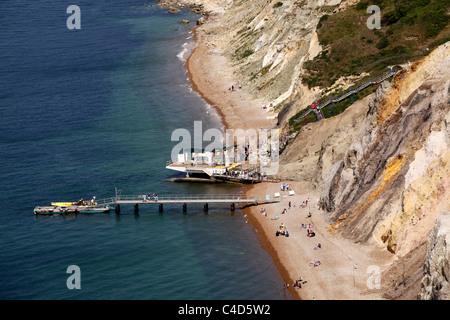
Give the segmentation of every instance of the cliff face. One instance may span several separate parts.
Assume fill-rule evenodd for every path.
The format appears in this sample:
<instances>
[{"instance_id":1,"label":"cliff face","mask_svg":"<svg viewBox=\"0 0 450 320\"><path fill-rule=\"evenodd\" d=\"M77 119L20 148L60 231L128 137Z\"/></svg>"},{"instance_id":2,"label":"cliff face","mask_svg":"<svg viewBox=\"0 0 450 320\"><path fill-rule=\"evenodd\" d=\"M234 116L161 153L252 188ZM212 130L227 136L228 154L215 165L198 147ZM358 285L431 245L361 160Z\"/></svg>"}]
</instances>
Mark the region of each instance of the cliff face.
<instances>
[{"instance_id":1,"label":"cliff face","mask_svg":"<svg viewBox=\"0 0 450 320\"><path fill-rule=\"evenodd\" d=\"M384 243L390 251L400 256L408 253L426 240L439 213L448 208L450 201L450 94L450 83L448 76L450 69L450 56L448 56L448 45L440 49L447 51L447 57L439 64L433 61L436 70L393 111L388 115L378 108L391 102L383 100L375 104L376 124L370 131L352 143L346 151L341 161L335 163L325 178L320 200L320 206L329 212L334 229L357 241L367 241L373 236L376 240ZM397 90L408 76L400 75L395 81L391 94ZM420 71L414 70L413 74L420 78ZM385 99L391 99L391 95L386 93Z\"/></svg>"},{"instance_id":2,"label":"cliff face","mask_svg":"<svg viewBox=\"0 0 450 320\"><path fill-rule=\"evenodd\" d=\"M305 61L312 59L321 52L322 48L318 41L316 31L319 20L324 14L330 14L334 11L343 10L346 6L359 2L354 0L320 0L300 1L254 0L256 1L238 0L221 1L215 0L194 0L174 1L166 0L165 3L182 3L190 5L201 5L210 15L209 21L198 30L209 37L210 44L216 53L220 53L228 58L229 63L241 85L264 105L270 104L281 107L292 100L279 123L282 123L316 98L321 90L317 88L309 89L301 83L302 66Z\"/></svg>"},{"instance_id":3,"label":"cliff face","mask_svg":"<svg viewBox=\"0 0 450 320\"><path fill-rule=\"evenodd\" d=\"M233 63L234 68L243 82L256 96L261 97L275 106L284 102L299 89L301 69L304 61L313 57L319 53L321 49L315 33L316 27L321 16L325 13L324 6L334 6L342 2L338 0L288 1L283 1L281 6L278 1L264 0L258 0L249 5L247 1L234 1L233 6L219 21L227 21L229 25L211 25L213 33L215 28L225 28L226 33L215 33L225 35L216 39L219 47L226 48L225 53Z\"/></svg>"},{"instance_id":4,"label":"cliff face","mask_svg":"<svg viewBox=\"0 0 450 320\"><path fill-rule=\"evenodd\" d=\"M379 98L379 91L378 94L373 94L362 100L356 102L352 107L347 109L340 115L309 124L302 129L293 141L289 143L282 155L280 166L280 174L287 178L298 181L302 180L312 184L310 185L320 190L324 179L327 173L335 168L335 164L343 160L345 152L353 141L366 132L372 125L374 114L370 110Z\"/></svg>"}]
</instances>

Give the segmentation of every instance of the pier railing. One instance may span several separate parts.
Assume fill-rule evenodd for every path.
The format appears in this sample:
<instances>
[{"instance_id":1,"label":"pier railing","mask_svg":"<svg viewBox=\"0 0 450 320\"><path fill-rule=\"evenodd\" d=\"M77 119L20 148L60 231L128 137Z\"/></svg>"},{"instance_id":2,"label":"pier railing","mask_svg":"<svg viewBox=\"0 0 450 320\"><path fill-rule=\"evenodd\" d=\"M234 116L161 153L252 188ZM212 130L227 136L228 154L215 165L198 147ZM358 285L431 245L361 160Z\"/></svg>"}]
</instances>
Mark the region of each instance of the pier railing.
<instances>
[{"instance_id":1,"label":"pier railing","mask_svg":"<svg viewBox=\"0 0 450 320\"><path fill-rule=\"evenodd\" d=\"M115 197L100 199L96 201L96 206L101 206L123 204L143 204L182 203L227 203L231 204L235 203L248 204L252 204L278 202L281 200L270 195L261 196L254 195L232 194L191 194L169 195L147 196L149 195L123 195L119 194Z\"/></svg>"},{"instance_id":2,"label":"pier railing","mask_svg":"<svg viewBox=\"0 0 450 320\"><path fill-rule=\"evenodd\" d=\"M116 203L116 198L114 197L110 197L108 198L100 199L96 200L96 202L98 206L105 205L111 205Z\"/></svg>"},{"instance_id":3,"label":"pier railing","mask_svg":"<svg viewBox=\"0 0 450 320\"><path fill-rule=\"evenodd\" d=\"M264 199L259 199L259 197L255 195L228 194L183 194L181 195L159 195L155 197L146 195L119 195L115 200L115 202L175 202L173 203L182 202L197 202L220 201L234 201L238 202L241 201L256 202L259 200L266 200Z\"/></svg>"}]
</instances>

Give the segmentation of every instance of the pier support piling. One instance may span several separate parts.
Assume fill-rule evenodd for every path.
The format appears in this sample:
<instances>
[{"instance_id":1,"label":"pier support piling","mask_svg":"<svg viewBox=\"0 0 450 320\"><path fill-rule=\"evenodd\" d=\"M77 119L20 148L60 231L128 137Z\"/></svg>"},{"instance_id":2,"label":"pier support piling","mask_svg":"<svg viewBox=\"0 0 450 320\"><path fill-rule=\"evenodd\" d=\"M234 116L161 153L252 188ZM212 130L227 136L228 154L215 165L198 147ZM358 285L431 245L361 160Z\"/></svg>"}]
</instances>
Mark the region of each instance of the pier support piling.
<instances>
[{"instance_id":1,"label":"pier support piling","mask_svg":"<svg viewBox=\"0 0 450 320\"><path fill-rule=\"evenodd\" d=\"M233 202L231 205L231 211L235 211L235 205Z\"/></svg>"},{"instance_id":2,"label":"pier support piling","mask_svg":"<svg viewBox=\"0 0 450 320\"><path fill-rule=\"evenodd\" d=\"M205 203L204 206L204 211L205 213L208 212L208 203Z\"/></svg>"},{"instance_id":3,"label":"pier support piling","mask_svg":"<svg viewBox=\"0 0 450 320\"><path fill-rule=\"evenodd\" d=\"M115 212L116 214L120 214L120 206L121 205L117 204L115 206Z\"/></svg>"},{"instance_id":4,"label":"pier support piling","mask_svg":"<svg viewBox=\"0 0 450 320\"><path fill-rule=\"evenodd\" d=\"M136 215L139 211L139 207L138 204L135 204L134 207L134 212Z\"/></svg>"},{"instance_id":5,"label":"pier support piling","mask_svg":"<svg viewBox=\"0 0 450 320\"><path fill-rule=\"evenodd\" d=\"M159 204L159 212L163 212L163 204L161 204L163 203Z\"/></svg>"},{"instance_id":6,"label":"pier support piling","mask_svg":"<svg viewBox=\"0 0 450 320\"><path fill-rule=\"evenodd\" d=\"M183 205L183 212L186 212L187 210L187 205L185 202Z\"/></svg>"}]
</instances>

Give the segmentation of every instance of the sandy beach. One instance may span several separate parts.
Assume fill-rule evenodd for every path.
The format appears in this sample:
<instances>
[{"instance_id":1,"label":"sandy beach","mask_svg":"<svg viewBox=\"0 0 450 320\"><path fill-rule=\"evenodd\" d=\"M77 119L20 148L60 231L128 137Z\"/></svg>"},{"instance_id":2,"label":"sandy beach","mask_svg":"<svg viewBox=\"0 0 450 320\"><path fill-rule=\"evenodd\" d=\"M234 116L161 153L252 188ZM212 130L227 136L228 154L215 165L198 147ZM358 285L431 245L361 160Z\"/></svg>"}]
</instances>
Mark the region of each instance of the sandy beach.
<instances>
[{"instance_id":1,"label":"sandy beach","mask_svg":"<svg viewBox=\"0 0 450 320\"><path fill-rule=\"evenodd\" d=\"M219 50L210 42L210 37L203 32L200 26L194 30L194 40L196 44L186 62L186 69L193 89L201 95L207 103L215 107L221 117L222 121L226 129L262 129L271 128L276 122L273 112L269 112L262 108L266 103L258 101L247 92L246 88L240 87L239 82L235 79L229 66L227 58L221 55ZM234 86L234 91L230 89Z\"/></svg>"},{"instance_id":2,"label":"sandy beach","mask_svg":"<svg viewBox=\"0 0 450 320\"><path fill-rule=\"evenodd\" d=\"M293 196L287 191L281 191L281 183L264 183L253 185L248 192L249 194L268 195L272 196L276 193L280 193L281 202L251 207L244 210L248 216L249 222L254 225L264 248L270 253L285 283L289 285L289 291L295 299L308 300L349 300L380 299L380 289L377 285L376 270L382 272L384 267L391 261L392 256L381 248L371 245L358 244L350 241L337 234L333 233L323 211L319 210L317 205L319 194L310 190L305 184L286 181L286 185L292 184ZM280 230L281 225L289 233L289 237L275 234ZM294 283L301 278L301 288L294 287ZM315 232L314 237L308 237L308 230ZM261 212L262 207L267 212L267 216ZM304 205L308 199L308 205Z\"/></svg>"},{"instance_id":3,"label":"sandy beach","mask_svg":"<svg viewBox=\"0 0 450 320\"><path fill-rule=\"evenodd\" d=\"M268 195L280 194L281 202L262 206L249 207L243 210L258 234L261 244L270 254L279 270L286 287L294 298L302 300L319 299L339 300L344 299L381 299L380 290L377 284L377 271L381 272L393 257L384 250L373 245L356 244L332 233L324 212L318 210L317 205L319 194L311 190L306 183L285 181L286 185L292 184L293 195L280 190L280 183L262 183L250 186L247 194ZM215 107L221 116L225 128L257 129L262 128L268 129L273 127L276 122L273 118L273 114L263 109L260 101L255 100L244 88L239 89L239 84L233 76L227 60L211 42L210 35L205 35L201 26L194 29L196 45L186 63L189 77L193 87L207 102ZM289 233L289 237L276 235L282 223ZM308 237L308 229L315 232L315 237ZM293 286L300 279L301 288ZM309 198L308 206L300 206ZM266 210L267 216L261 212L262 207ZM236 91L229 90L234 84ZM286 208L287 213L281 213ZM307 225L304 229L301 224ZM310 211L312 216L308 217Z\"/></svg>"}]
</instances>

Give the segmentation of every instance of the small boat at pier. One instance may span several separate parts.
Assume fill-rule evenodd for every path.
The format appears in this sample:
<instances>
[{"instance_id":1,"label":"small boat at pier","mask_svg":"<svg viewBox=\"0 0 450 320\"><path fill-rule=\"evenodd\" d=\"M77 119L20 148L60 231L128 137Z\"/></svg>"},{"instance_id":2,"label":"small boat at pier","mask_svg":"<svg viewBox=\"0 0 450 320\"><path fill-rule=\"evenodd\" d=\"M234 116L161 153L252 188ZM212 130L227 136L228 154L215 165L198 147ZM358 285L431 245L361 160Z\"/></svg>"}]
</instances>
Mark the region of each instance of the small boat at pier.
<instances>
[{"instance_id":1,"label":"small boat at pier","mask_svg":"<svg viewBox=\"0 0 450 320\"><path fill-rule=\"evenodd\" d=\"M79 214L77 213L85 214L102 213L106 213L110 211L110 205L98 205L94 198L93 200L89 201L83 201L83 199L73 202L52 202L50 206L38 206L34 208L34 215L43 215L66 214Z\"/></svg>"}]
</instances>

